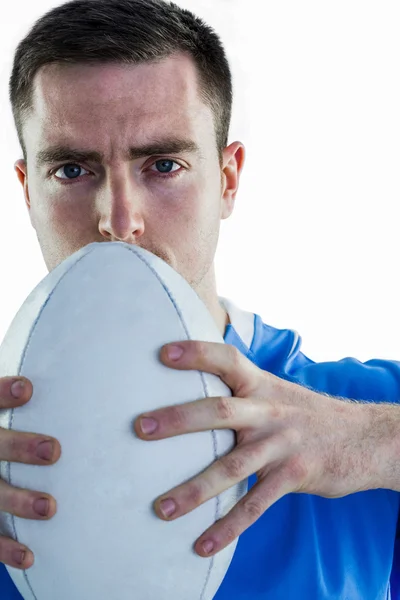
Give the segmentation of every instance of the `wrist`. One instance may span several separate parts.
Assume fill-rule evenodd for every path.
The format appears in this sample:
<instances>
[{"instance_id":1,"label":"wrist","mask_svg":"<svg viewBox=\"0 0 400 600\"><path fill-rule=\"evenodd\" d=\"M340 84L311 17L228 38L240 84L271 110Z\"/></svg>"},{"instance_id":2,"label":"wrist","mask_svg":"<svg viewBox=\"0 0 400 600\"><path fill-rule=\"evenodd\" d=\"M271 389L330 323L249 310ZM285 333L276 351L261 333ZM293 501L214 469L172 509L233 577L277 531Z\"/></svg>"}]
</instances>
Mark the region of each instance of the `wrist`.
<instances>
[{"instance_id":1,"label":"wrist","mask_svg":"<svg viewBox=\"0 0 400 600\"><path fill-rule=\"evenodd\" d=\"M355 405L364 411L364 426L363 439L360 444L362 455L364 459L365 471L368 482L368 489L377 489L382 488L400 491L400 406L384 403L366 403Z\"/></svg>"}]
</instances>

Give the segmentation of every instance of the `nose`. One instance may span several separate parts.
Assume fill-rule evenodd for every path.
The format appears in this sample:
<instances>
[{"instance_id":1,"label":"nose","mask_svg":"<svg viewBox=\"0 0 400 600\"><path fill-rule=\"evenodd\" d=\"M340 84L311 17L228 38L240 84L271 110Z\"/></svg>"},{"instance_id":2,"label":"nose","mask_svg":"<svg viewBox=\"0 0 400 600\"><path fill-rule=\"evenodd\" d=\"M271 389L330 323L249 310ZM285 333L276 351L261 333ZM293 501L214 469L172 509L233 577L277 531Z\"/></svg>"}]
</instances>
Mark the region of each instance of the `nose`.
<instances>
[{"instance_id":1,"label":"nose","mask_svg":"<svg viewBox=\"0 0 400 600\"><path fill-rule=\"evenodd\" d=\"M129 190L125 190L120 193L114 192L108 192L106 196L101 203L99 225L99 230L102 236L109 241L122 241L126 243L137 243L139 238L144 234L145 227L139 195Z\"/></svg>"}]
</instances>

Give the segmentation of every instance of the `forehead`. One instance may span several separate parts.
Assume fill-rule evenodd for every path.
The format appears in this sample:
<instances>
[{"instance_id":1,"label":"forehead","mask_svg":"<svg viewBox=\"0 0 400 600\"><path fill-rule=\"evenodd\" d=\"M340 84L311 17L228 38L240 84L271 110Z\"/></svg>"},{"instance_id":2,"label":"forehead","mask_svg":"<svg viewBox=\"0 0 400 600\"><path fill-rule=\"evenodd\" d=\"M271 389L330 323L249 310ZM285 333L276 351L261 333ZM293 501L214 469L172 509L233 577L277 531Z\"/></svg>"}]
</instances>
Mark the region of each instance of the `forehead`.
<instances>
[{"instance_id":1,"label":"forehead","mask_svg":"<svg viewBox=\"0 0 400 600\"><path fill-rule=\"evenodd\" d=\"M60 138L72 140L83 134L99 144L118 136L122 143L124 135L135 135L136 140L144 143L148 137L155 137L163 131L195 135L196 131L213 128L212 111L199 99L196 68L191 59L183 54L154 63L145 63L137 65L112 64L90 65L47 65L36 75L34 91L34 111L30 126L36 145L58 142Z\"/></svg>"}]
</instances>

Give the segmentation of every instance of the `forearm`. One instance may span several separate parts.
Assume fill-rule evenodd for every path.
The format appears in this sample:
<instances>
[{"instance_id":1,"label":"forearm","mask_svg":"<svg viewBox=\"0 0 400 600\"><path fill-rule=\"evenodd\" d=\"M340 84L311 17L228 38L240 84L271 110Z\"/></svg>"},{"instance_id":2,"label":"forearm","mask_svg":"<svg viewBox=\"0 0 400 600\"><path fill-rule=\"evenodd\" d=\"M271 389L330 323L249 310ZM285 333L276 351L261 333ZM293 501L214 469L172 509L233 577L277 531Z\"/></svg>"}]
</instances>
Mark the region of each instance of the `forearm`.
<instances>
[{"instance_id":1,"label":"forearm","mask_svg":"<svg viewBox=\"0 0 400 600\"><path fill-rule=\"evenodd\" d=\"M400 491L400 406L396 404L380 403L357 403L357 407L363 411L366 417L363 434L364 438L360 442L361 459L364 460L364 465L369 475L371 483L369 489L383 488Z\"/></svg>"}]
</instances>

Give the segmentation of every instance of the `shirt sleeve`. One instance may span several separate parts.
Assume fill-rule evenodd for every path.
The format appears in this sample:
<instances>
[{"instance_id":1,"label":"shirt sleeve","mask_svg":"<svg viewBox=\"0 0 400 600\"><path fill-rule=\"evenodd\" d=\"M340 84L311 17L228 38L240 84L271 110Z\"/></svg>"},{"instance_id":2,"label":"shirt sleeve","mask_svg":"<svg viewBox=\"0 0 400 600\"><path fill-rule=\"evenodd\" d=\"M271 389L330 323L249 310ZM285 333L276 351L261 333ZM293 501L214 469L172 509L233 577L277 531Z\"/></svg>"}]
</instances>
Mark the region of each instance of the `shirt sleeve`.
<instances>
[{"instance_id":1,"label":"shirt sleeve","mask_svg":"<svg viewBox=\"0 0 400 600\"><path fill-rule=\"evenodd\" d=\"M315 391L342 398L371 402L400 403L400 361L372 359L363 363L354 358L347 358L334 362L327 362L315 363L299 352L291 364L290 369L280 374L283 378L305 386Z\"/></svg>"}]
</instances>

